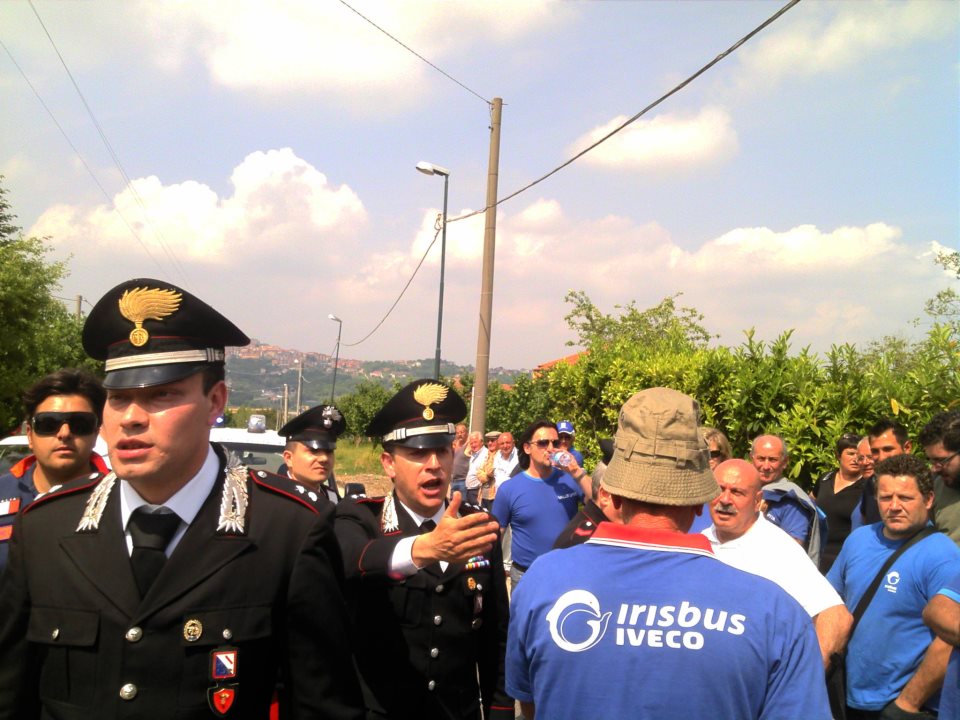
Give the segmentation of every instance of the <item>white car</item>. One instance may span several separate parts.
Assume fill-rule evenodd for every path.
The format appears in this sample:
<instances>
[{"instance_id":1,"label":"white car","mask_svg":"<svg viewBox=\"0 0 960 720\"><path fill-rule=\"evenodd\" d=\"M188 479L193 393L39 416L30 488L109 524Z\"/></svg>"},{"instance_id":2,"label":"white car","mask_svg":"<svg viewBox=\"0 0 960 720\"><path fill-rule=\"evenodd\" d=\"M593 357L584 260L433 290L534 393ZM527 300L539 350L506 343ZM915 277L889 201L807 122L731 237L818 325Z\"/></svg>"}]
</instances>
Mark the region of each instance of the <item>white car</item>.
<instances>
[{"instance_id":1,"label":"white car","mask_svg":"<svg viewBox=\"0 0 960 720\"><path fill-rule=\"evenodd\" d=\"M242 428L212 428L211 433L211 441L217 443L237 455L243 464L253 466L267 466L271 472L275 472L283 462L282 453L285 446L285 439L274 431L252 432ZM15 435L0 439L0 472L5 472L17 461L30 453L26 435ZM109 467L109 461L107 447L102 437L98 436L94 449L104 460Z\"/></svg>"}]
</instances>

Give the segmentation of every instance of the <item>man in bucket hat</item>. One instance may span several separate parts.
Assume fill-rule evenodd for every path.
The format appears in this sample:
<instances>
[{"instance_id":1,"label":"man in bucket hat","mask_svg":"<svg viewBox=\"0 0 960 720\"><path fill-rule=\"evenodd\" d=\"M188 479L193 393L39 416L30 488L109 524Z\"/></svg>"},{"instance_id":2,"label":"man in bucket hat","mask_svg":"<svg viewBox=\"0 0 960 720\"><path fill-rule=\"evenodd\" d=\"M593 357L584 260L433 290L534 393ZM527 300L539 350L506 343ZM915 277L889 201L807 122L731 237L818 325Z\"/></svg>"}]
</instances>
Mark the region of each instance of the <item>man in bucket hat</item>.
<instances>
[{"instance_id":1,"label":"man in bucket hat","mask_svg":"<svg viewBox=\"0 0 960 720\"><path fill-rule=\"evenodd\" d=\"M507 657L507 692L520 700L525 715L561 720L596 716L601 701L603 717L830 718L819 649L811 623L801 607L775 584L725 565L715 558L705 537L686 534L696 514L719 493L708 463L709 453L698 427L699 406L693 399L669 388L654 388L635 394L621 409L613 457L601 483L623 515L623 525L604 522L586 543L544 555L533 564L513 595Z\"/></svg>"},{"instance_id":2,"label":"man in bucket hat","mask_svg":"<svg viewBox=\"0 0 960 720\"><path fill-rule=\"evenodd\" d=\"M209 442L210 427L225 407L224 347L248 344L248 337L219 312L185 290L156 279L128 280L107 293L90 312L83 330L84 350L105 362L107 395L101 433L109 448L112 471L71 482L33 502L15 524L8 569L0 584L0 718L55 718L66 720L97 718L267 718L278 679L280 713L283 718L362 718L360 691L353 667L346 608L337 580L340 555L332 530L332 508L317 508L299 498L290 479L263 476L229 464L222 450Z\"/></svg>"}]
</instances>

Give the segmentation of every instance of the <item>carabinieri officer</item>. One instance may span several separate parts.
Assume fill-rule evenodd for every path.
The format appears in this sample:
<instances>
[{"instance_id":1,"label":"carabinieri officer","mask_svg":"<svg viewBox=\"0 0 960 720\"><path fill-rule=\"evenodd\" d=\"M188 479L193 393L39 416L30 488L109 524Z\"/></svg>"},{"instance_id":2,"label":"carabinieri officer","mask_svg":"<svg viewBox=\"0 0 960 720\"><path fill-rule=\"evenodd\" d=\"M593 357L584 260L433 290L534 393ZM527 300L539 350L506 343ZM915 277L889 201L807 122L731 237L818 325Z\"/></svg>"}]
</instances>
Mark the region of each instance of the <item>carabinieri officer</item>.
<instances>
[{"instance_id":1,"label":"carabinieri officer","mask_svg":"<svg viewBox=\"0 0 960 720\"><path fill-rule=\"evenodd\" d=\"M335 454L337 439L347 426L342 414L334 405L319 405L304 412L289 421L277 433L287 439L283 454L288 474L296 483L297 490L313 502L337 504L340 500L334 477Z\"/></svg>"},{"instance_id":2,"label":"carabinieri officer","mask_svg":"<svg viewBox=\"0 0 960 720\"><path fill-rule=\"evenodd\" d=\"M463 401L453 390L433 379L415 381L398 392L373 419L365 434L383 438L382 467L394 484L394 492L383 498L347 498L337 506L336 533L344 554L348 600L356 612L357 656L369 719L412 720L473 720L486 719L513 720L515 703L504 693L504 663L508 608L497 522L476 506L463 505L458 491L448 505L445 500L452 470L455 425L467 413Z\"/></svg>"},{"instance_id":3,"label":"carabinieri officer","mask_svg":"<svg viewBox=\"0 0 960 720\"><path fill-rule=\"evenodd\" d=\"M302 501L286 478L269 484L241 467L228 467L223 452L209 443L209 428L225 408L224 346L246 345L250 340L235 325L193 295L164 281L141 279L125 282L107 293L91 311L83 331L84 348L93 358L105 360L107 397L102 426L113 472L68 484L34 502L15 524L8 571L0 589L0 718L78 720L94 718L266 718L277 682L283 687L279 700L281 718L331 718L357 720L363 716L351 653L346 610L333 567L341 561L331 529L330 510Z\"/></svg>"}]
</instances>

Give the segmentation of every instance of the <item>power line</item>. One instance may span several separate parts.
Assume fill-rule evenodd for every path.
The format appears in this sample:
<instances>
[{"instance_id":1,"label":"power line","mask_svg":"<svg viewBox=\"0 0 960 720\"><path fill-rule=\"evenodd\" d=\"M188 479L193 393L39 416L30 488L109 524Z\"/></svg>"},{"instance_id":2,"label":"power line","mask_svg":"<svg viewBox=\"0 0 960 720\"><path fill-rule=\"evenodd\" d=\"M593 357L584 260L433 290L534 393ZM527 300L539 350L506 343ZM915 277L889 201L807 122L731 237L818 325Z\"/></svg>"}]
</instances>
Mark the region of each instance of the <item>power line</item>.
<instances>
[{"instance_id":1,"label":"power line","mask_svg":"<svg viewBox=\"0 0 960 720\"><path fill-rule=\"evenodd\" d=\"M571 164L619 132L676 93L725 58L800 2L800 0L792 0L773 15L697 71L609 133L546 174L507 196L498 200L490 207L496 207L533 187ZM354 347L364 342L378 330L396 307L415 277L430 250L435 243L440 231L439 227L435 236L401 292L384 316L372 330L360 340L354 343L341 343L341 347ZM466 219L485 212L488 208L484 208L455 218L449 219L448 223ZM339 1L406 48L401 42L348 5L344 0ZM408 49L426 62L430 63L409 48Z\"/></svg>"},{"instance_id":2,"label":"power line","mask_svg":"<svg viewBox=\"0 0 960 720\"><path fill-rule=\"evenodd\" d=\"M339 0L342 4L372 26L424 62L458 85L489 105L491 102L455 78L414 50L393 35L364 15L343 0Z\"/></svg>"},{"instance_id":3,"label":"power line","mask_svg":"<svg viewBox=\"0 0 960 720\"><path fill-rule=\"evenodd\" d=\"M169 247L161 233L152 221L144 202L121 163L119 157L112 146L63 57L32 1L27 1L60 61L109 154L120 173L128 189L133 196L154 233L162 249L170 262L183 279L187 280L186 273L173 252Z\"/></svg>"},{"instance_id":4,"label":"power line","mask_svg":"<svg viewBox=\"0 0 960 720\"><path fill-rule=\"evenodd\" d=\"M341 342L341 347L354 347L361 344L371 337L383 324L390 315L402 298L409 287L436 241L440 233L440 229L438 229L434 237L424 253L409 279L394 302L383 317L371 331L360 340L354 343L345 343Z\"/></svg>"},{"instance_id":5,"label":"power line","mask_svg":"<svg viewBox=\"0 0 960 720\"><path fill-rule=\"evenodd\" d=\"M153 255L150 250L119 208L114 204L111 196L103 186L87 162L46 103L5 44L0 39L0 43L9 58L59 131L104 197L114 210L154 264L163 271L162 266Z\"/></svg>"},{"instance_id":6,"label":"power line","mask_svg":"<svg viewBox=\"0 0 960 720\"><path fill-rule=\"evenodd\" d=\"M792 0L769 18L701 68L663 95L604 136L561 164L542 176L497 201L491 206L447 220L451 223L469 218L485 212L492 207L496 207L532 188L568 166L618 133L688 85L708 70L734 52L749 40L774 22L800 2L800 0Z\"/></svg>"}]
</instances>

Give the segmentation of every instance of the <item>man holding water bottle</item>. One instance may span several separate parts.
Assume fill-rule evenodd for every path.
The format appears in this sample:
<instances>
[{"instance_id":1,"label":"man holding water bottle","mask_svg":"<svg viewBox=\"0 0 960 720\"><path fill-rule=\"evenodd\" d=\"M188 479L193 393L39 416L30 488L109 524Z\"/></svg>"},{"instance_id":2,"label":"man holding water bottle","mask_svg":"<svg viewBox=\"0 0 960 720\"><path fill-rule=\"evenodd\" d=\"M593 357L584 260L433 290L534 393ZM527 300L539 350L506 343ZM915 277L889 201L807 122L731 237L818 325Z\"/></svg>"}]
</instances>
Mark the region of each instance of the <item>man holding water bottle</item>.
<instances>
[{"instance_id":1,"label":"man holding water bottle","mask_svg":"<svg viewBox=\"0 0 960 720\"><path fill-rule=\"evenodd\" d=\"M535 559L552 548L555 539L578 510L579 503L584 499L584 492L578 483L586 475L574 460L557 456L561 450L555 424L542 420L533 423L522 434L518 443L518 454L521 472L504 482L497 492L492 511L502 528L511 527L513 535L511 578L512 590ZM577 478L563 469L573 467Z\"/></svg>"}]
</instances>

